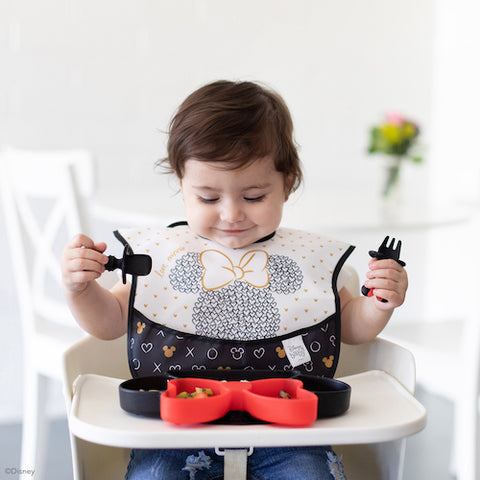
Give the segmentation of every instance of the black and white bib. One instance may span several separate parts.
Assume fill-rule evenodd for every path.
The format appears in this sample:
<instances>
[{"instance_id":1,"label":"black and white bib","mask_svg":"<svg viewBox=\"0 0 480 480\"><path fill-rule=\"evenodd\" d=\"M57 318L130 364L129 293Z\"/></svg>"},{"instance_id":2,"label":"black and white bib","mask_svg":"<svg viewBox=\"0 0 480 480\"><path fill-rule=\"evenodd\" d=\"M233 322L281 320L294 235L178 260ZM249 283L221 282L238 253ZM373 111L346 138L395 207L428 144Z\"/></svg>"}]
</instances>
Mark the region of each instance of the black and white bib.
<instances>
[{"instance_id":1,"label":"black and white bib","mask_svg":"<svg viewBox=\"0 0 480 480\"><path fill-rule=\"evenodd\" d=\"M129 363L133 377L170 373L181 370L224 369L300 370L305 373L333 377L338 360L340 341L340 318L337 279L340 269L354 247L336 240L303 231L280 228L273 235L241 249L226 248L193 233L186 224L171 228L148 227L117 231L115 235L135 252L152 256L152 272L146 277L133 277L129 309L128 343Z\"/></svg>"}]
</instances>

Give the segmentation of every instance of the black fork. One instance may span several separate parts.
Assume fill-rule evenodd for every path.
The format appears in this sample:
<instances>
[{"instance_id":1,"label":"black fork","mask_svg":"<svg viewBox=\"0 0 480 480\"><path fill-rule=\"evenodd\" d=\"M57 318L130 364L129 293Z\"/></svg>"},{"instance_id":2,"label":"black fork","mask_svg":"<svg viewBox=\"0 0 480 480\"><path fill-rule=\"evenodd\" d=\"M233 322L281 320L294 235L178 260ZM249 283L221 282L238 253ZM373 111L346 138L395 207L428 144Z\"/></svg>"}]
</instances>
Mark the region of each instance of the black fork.
<instances>
[{"instance_id":1,"label":"black fork","mask_svg":"<svg viewBox=\"0 0 480 480\"><path fill-rule=\"evenodd\" d=\"M399 239L395 247L395 238L392 238L390 243L391 244L387 245L390 238L389 236L386 236L377 251L370 250L369 254L372 258L376 258L380 260L385 259L392 259L399 263L402 267L406 265L404 261L400 260L400 256L402 243ZM368 296L373 296L372 290L362 285L361 291L363 295ZM384 303L388 301L377 297L377 299Z\"/></svg>"}]
</instances>

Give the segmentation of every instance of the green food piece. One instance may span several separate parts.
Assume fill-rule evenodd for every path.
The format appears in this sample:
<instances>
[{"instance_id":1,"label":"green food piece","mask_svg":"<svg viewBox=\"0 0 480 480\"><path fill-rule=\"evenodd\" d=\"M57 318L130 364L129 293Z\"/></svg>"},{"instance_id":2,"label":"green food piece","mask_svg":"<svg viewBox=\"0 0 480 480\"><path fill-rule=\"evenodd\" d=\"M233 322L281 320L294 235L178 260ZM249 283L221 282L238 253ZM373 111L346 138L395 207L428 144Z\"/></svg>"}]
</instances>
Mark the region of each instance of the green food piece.
<instances>
[{"instance_id":1,"label":"green food piece","mask_svg":"<svg viewBox=\"0 0 480 480\"><path fill-rule=\"evenodd\" d=\"M209 388L202 388L196 387L195 392L191 395L202 392L207 394L209 396L213 396L213 393L211 389Z\"/></svg>"},{"instance_id":2,"label":"green food piece","mask_svg":"<svg viewBox=\"0 0 480 480\"><path fill-rule=\"evenodd\" d=\"M199 393L204 393L208 396L213 396L213 391L209 388L204 388L196 387L194 392L190 393L184 391L178 394L176 398L195 398L195 396Z\"/></svg>"}]
</instances>

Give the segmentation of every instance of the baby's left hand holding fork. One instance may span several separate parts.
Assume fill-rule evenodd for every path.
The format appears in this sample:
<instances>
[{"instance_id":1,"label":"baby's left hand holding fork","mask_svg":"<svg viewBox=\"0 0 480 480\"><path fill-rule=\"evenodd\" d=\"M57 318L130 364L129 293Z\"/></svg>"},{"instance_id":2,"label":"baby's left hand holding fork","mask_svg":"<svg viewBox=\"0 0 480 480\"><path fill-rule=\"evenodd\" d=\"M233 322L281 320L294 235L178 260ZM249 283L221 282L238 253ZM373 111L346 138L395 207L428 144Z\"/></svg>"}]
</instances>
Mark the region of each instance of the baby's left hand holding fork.
<instances>
[{"instance_id":1,"label":"baby's left hand holding fork","mask_svg":"<svg viewBox=\"0 0 480 480\"><path fill-rule=\"evenodd\" d=\"M408 276L406 270L396 261L392 259L378 259L374 258L368 263L369 269L366 275L367 279L365 285L367 288L372 289L375 306L382 310L391 310L403 304L405 299L406 293L408 286ZM381 299L387 300L383 303Z\"/></svg>"}]
</instances>

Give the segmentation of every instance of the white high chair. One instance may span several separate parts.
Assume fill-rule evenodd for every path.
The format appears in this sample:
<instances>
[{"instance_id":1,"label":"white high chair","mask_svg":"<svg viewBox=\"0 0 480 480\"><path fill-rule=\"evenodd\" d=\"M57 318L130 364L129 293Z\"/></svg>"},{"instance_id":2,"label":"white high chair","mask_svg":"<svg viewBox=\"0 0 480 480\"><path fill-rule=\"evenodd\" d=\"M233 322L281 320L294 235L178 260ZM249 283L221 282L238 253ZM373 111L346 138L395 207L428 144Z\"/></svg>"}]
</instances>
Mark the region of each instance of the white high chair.
<instances>
[{"instance_id":1,"label":"white high chair","mask_svg":"<svg viewBox=\"0 0 480 480\"><path fill-rule=\"evenodd\" d=\"M415 382L415 366L413 357L406 349L379 338L359 346L343 345L337 372L352 388L351 407L344 416L318 420L309 427L295 428L267 425L197 425L193 428L174 426L157 419L137 417L124 412L119 405L118 386L122 380L130 377L127 361L127 344L125 336L112 341L103 341L87 336L69 349L64 356L64 384L70 427L75 480L88 480L121 478L125 473L131 448L225 448L225 480L246 479L247 447L333 444L336 452L343 454L345 469L349 480L363 479L402 480L406 437L421 430L425 424L425 410L413 397Z\"/></svg>"},{"instance_id":2,"label":"white high chair","mask_svg":"<svg viewBox=\"0 0 480 480\"><path fill-rule=\"evenodd\" d=\"M294 445L333 444L336 452L342 454L348 480L398 480L402 480L406 437L421 430L425 423L425 410L412 396L415 375L413 358L408 351L381 338L360 346L343 345L338 374L352 386L351 408L341 417L319 420L310 427L298 428L285 428L267 425L232 426L224 425L199 425L194 428L181 428L156 419L136 417L121 410L118 398L118 386L123 379L130 378L126 356L126 337L109 342L87 337L68 349L64 357L64 383L69 415L74 476L74 480L88 480L122 478L125 473L131 448L225 448L227 453L231 448ZM241 472L237 471L226 479L245 479Z\"/></svg>"},{"instance_id":3,"label":"white high chair","mask_svg":"<svg viewBox=\"0 0 480 480\"><path fill-rule=\"evenodd\" d=\"M48 385L50 379L61 380L61 358L64 350L85 335L73 319L64 301L61 289L60 253L67 240L76 233L86 231L86 224L79 197L91 195L93 188L93 161L86 151L28 151L9 148L0 152L1 182L8 236L22 327L24 372L23 377L23 423L21 465L23 469L35 469L35 478L41 479L44 471L47 422L46 416Z\"/></svg>"}]
</instances>

